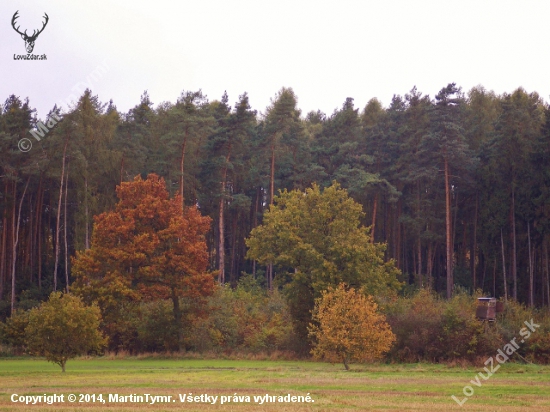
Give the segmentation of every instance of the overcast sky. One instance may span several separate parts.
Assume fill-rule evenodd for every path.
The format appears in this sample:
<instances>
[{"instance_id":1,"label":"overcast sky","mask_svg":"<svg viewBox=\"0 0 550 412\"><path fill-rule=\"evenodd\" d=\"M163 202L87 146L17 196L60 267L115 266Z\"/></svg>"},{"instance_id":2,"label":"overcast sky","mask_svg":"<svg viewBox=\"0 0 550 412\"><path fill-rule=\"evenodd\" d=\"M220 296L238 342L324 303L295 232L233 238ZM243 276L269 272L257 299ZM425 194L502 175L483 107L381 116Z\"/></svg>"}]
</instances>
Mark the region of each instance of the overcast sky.
<instances>
[{"instance_id":1,"label":"overcast sky","mask_svg":"<svg viewBox=\"0 0 550 412\"><path fill-rule=\"evenodd\" d=\"M282 86L294 88L303 114L318 109L330 114L350 96L361 110L370 98L377 97L386 107L394 94L405 94L414 86L432 97L448 83L455 82L466 91L479 84L497 93L510 92L521 86L529 92L536 91L548 102L550 93L550 1L443 1L319 1L260 1L93 0L12 1L2 0L0 4L0 98L2 102L11 94L29 98L41 118L56 104L66 106L66 101L79 97L86 84L104 103L112 99L120 111L125 112L139 103L140 95L147 89L155 106L164 101L175 102L183 90L203 90L210 100L219 99L226 89L233 104L244 91L248 92L252 107L262 112ZM47 61L14 60L14 54L26 55L24 42L11 26L12 15L18 10L20 30L30 34L42 26L44 11L49 17L48 25L36 40L33 54L47 54ZM103 74L91 76L101 66Z\"/></svg>"}]
</instances>

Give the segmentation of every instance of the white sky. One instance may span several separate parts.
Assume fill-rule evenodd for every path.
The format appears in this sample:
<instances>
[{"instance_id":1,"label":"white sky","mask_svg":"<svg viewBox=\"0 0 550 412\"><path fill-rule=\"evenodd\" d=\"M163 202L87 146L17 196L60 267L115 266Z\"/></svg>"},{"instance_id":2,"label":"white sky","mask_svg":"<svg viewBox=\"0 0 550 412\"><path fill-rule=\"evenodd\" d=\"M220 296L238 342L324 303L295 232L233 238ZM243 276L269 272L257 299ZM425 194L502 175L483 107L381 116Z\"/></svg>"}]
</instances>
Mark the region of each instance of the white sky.
<instances>
[{"instance_id":1,"label":"white sky","mask_svg":"<svg viewBox=\"0 0 550 412\"><path fill-rule=\"evenodd\" d=\"M202 89L210 100L219 99L227 89L231 105L247 90L253 108L263 112L280 87L293 87L303 114L319 109L330 115L348 97L355 98L356 107L363 108L370 98L377 97L386 107L394 94L405 94L414 86L432 97L449 82L455 82L466 91L479 84L497 93L510 92L522 85L528 92L536 91L548 102L550 93L550 1L532 1L464 1L409 1L281 1L252 0L248 1L84 0L2 0L0 4L0 101L12 94L29 98L41 118L57 103L63 105L68 98L80 96L85 82L104 103L112 99L120 111L126 112L139 103L140 96L146 89L155 105L165 101L175 102L181 91ZM49 15L49 24L36 40L34 54L47 54L47 61L15 61L13 54L26 54L23 39L11 28L11 18L17 9L19 13L18 25L30 32L41 27L43 12ZM109 66L102 78L91 79L90 74L101 64Z\"/></svg>"}]
</instances>

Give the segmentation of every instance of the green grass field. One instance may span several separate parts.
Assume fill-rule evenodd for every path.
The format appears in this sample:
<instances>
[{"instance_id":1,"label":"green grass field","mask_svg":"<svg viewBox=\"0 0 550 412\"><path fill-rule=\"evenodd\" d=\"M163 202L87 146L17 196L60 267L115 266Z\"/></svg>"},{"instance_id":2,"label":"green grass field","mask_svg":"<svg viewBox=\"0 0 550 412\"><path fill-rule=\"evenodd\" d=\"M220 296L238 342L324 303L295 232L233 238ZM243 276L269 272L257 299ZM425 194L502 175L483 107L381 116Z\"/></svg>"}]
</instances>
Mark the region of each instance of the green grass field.
<instances>
[{"instance_id":1,"label":"green grass field","mask_svg":"<svg viewBox=\"0 0 550 412\"><path fill-rule=\"evenodd\" d=\"M469 383L482 368L465 368L423 364L401 365L353 365L350 372L343 371L343 366L311 362L286 361L206 360L184 359L126 359L120 360L99 359L68 361L66 374L62 374L60 368L43 360L27 359L0 359L0 411L173 411L177 410L194 411L431 411L550 411L550 367L512 364L505 364L479 387ZM166 397L156 399L171 401L153 404L133 402L119 403L109 402L108 394L129 395L152 395ZM15 393L22 400L21 396L64 395L64 402L50 405L43 403L32 405L10 401ZM254 396L278 395L305 396L309 393L314 402L277 402L260 404L260 400L255 401ZM179 395L190 395L206 394L218 397L215 404L181 402ZM462 391L465 384L473 387L474 393L461 407L450 398L455 394L459 400L464 398ZM104 401L78 403L79 394L102 394ZM237 402L233 402L233 395L250 397L250 402ZM78 396L74 404L68 401L69 393ZM222 395L232 400L221 405Z\"/></svg>"}]
</instances>

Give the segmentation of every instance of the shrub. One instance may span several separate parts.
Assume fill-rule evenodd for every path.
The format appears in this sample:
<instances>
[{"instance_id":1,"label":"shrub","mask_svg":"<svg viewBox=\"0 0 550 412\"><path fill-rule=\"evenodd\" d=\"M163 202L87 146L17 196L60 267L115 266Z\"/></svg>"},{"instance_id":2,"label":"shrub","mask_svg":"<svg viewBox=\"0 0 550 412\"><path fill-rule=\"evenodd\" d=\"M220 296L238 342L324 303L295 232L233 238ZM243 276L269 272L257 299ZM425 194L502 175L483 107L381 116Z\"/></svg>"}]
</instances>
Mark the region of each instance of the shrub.
<instances>
[{"instance_id":1,"label":"shrub","mask_svg":"<svg viewBox=\"0 0 550 412\"><path fill-rule=\"evenodd\" d=\"M190 331L187 342L190 349L201 352L211 351L224 352L249 352L253 353L270 352L280 350L291 350L296 341L287 304L279 292L275 291L268 293L257 285L251 276L244 276L233 291L228 285L217 287L213 295L208 301L208 316L197 320Z\"/></svg>"},{"instance_id":2,"label":"shrub","mask_svg":"<svg viewBox=\"0 0 550 412\"><path fill-rule=\"evenodd\" d=\"M414 362L425 361L436 362L459 359L473 361L480 356L490 356L495 352L503 341L501 334L491 325L484 324L475 318L475 310L477 303L477 296L471 296L465 293L456 293L451 300L444 300L428 290L422 290L409 298L400 298L386 306L386 311L388 322L397 338L396 343L389 354L389 358L399 361Z\"/></svg>"},{"instance_id":3,"label":"shrub","mask_svg":"<svg viewBox=\"0 0 550 412\"><path fill-rule=\"evenodd\" d=\"M20 354L24 352L26 345L25 330L29 322L29 311L16 310L10 318L6 319L6 323L0 323L0 334L2 343L10 346L16 354Z\"/></svg>"},{"instance_id":4,"label":"shrub","mask_svg":"<svg viewBox=\"0 0 550 412\"><path fill-rule=\"evenodd\" d=\"M520 356L529 361L539 363L550 364L550 313L544 309L536 309L528 308L524 305L511 300L506 303L504 312L497 317L496 328L498 332L506 343L514 338L518 338L517 341L521 341L520 330L526 327L525 321L530 322L532 319L535 324L540 325L535 331L530 334L529 338L519 343L520 346L517 351Z\"/></svg>"},{"instance_id":5,"label":"shrub","mask_svg":"<svg viewBox=\"0 0 550 412\"><path fill-rule=\"evenodd\" d=\"M140 304L140 320L137 326L138 340L141 351L155 352L160 351L178 351L178 334L174 324L173 303L169 300L160 300Z\"/></svg>"}]
</instances>

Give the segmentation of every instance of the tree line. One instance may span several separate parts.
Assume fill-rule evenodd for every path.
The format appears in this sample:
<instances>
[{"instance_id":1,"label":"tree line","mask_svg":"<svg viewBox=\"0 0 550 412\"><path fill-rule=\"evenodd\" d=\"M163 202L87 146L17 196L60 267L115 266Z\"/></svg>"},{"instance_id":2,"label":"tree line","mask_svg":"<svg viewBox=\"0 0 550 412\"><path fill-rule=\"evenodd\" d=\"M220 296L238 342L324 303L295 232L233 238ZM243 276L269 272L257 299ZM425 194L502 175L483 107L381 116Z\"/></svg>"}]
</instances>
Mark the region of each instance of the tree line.
<instances>
[{"instance_id":1,"label":"tree line","mask_svg":"<svg viewBox=\"0 0 550 412\"><path fill-rule=\"evenodd\" d=\"M520 89L499 96L479 86L465 93L454 84L448 84L433 99L414 88L403 96L395 95L387 108L374 98L361 110L350 97L330 115L320 112L301 113L296 95L290 87L281 89L262 113L251 108L246 92L231 106L227 94L212 102L200 91L183 91L177 101L154 105L145 91L136 107L122 114L112 101L104 104L88 89L66 114L55 105L45 119L38 119L29 100L11 94L0 109L0 314L5 319L15 308L28 309L46 298L52 290L67 290L73 282L71 257L90 248L95 217L115 207L117 185L154 172L165 179L170 198L179 193L180 206L196 206L202 215L211 217L210 231L206 235L208 270L217 271L217 281L234 285L245 272L262 281L269 290L283 283L285 268L248 258L246 240L259 225L280 189L305 190L315 184L325 188L337 181L363 209L361 223L370 227L370 242L386 243L385 260L394 259L408 289L428 287L450 298L456 286L526 303L531 306L550 305L550 282L548 256L550 221L550 107L536 94ZM18 149L18 142L27 137L34 146L26 153ZM40 142L29 132L41 129Z\"/></svg>"}]
</instances>

